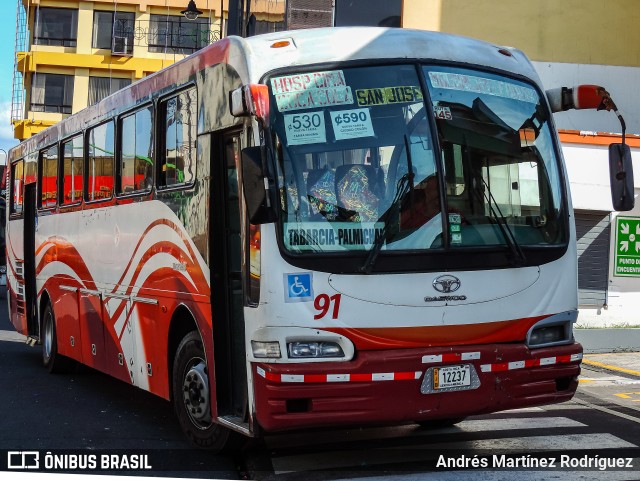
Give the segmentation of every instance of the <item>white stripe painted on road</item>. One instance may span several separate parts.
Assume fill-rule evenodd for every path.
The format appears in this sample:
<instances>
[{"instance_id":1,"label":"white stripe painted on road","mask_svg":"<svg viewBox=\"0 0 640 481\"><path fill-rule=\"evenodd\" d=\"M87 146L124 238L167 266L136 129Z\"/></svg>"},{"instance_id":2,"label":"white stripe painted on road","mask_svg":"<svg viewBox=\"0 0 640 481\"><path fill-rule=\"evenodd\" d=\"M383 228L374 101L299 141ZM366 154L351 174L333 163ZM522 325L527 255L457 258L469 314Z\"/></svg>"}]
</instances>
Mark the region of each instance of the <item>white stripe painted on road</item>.
<instances>
[{"instance_id":1,"label":"white stripe painted on road","mask_svg":"<svg viewBox=\"0 0 640 481\"><path fill-rule=\"evenodd\" d=\"M520 413L539 412L543 412L547 411L543 408L539 407L529 407L527 408L523 408L515 409L504 411L499 412L499 414L510 413Z\"/></svg>"},{"instance_id":2,"label":"white stripe painted on road","mask_svg":"<svg viewBox=\"0 0 640 481\"><path fill-rule=\"evenodd\" d=\"M617 385L640 384L640 379L633 379L625 378L618 376L612 376L592 378L580 376L579 381L581 382L591 384L597 384L598 386Z\"/></svg>"},{"instance_id":3,"label":"white stripe painted on road","mask_svg":"<svg viewBox=\"0 0 640 481\"><path fill-rule=\"evenodd\" d=\"M497 431L512 430L535 429L563 428L576 427L586 427L586 425L577 421L564 417L541 417L539 418L515 418L493 419L467 420L457 424L456 427L446 428L447 431L456 432L478 432ZM440 433L446 429L438 430Z\"/></svg>"},{"instance_id":4,"label":"white stripe painted on road","mask_svg":"<svg viewBox=\"0 0 640 481\"><path fill-rule=\"evenodd\" d=\"M462 442L439 443L435 446L426 444L419 446L412 446L412 448L432 449L436 448L440 450L453 449L476 450L488 450L503 451L507 450L524 451L552 451L556 450L564 452L570 450L577 450L588 451L588 447L595 449L634 448L636 445L621 439L609 433L594 433L590 434L582 434L535 436L516 438L504 438L473 440Z\"/></svg>"}]
</instances>

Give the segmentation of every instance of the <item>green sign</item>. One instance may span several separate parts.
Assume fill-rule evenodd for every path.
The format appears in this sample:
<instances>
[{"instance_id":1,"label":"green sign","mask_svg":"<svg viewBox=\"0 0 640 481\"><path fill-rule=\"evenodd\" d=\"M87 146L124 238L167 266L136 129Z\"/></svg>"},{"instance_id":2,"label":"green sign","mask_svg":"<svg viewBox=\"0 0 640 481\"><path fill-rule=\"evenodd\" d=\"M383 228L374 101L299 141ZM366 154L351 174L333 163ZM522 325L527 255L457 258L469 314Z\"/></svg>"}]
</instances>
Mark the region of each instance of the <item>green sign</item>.
<instances>
[{"instance_id":1,"label":"green sign","mask_svg":"<svg viewBox=\"0 0 640 481\"><path fill-rule=\"evenodd\" d=\"M622 217L616 217L616 239L615 262L615 276L631 276L640 277L640 218Z\"/></svg>"}]
</instances>

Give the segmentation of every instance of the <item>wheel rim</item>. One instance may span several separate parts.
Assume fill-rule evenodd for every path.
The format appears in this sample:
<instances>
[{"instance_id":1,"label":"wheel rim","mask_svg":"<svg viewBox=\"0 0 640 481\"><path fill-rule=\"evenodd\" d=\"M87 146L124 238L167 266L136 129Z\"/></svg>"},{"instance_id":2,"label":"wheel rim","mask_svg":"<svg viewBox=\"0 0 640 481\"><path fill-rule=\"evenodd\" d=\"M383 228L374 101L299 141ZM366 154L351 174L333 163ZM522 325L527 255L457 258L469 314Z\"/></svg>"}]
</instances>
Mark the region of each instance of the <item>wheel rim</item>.
<instances>
[{"instance_id":1,"label":"wheel rim","mask_svg":"<svg viewBox=\"0 0 640 481\"><path fill-rule=\"evenodd\" d=\"M53 326L50 312L45 315L44 326L44 350L45 360L47 361L51 358L53 346Z\"/></svg>"},{"instance_id":2,"label":"wheel rim","mask_svg":"<svg viewBox=\"0 0 640 481\"><path fill-rule=\"evenodd\" d=\"M200 429L207 429L211 424L212 420L210 412L210 394L206 364L204 360L200 358L194 358L188 365L183 380L183 398L185 409L192 423Z\"/></svg>"}]
</instances>

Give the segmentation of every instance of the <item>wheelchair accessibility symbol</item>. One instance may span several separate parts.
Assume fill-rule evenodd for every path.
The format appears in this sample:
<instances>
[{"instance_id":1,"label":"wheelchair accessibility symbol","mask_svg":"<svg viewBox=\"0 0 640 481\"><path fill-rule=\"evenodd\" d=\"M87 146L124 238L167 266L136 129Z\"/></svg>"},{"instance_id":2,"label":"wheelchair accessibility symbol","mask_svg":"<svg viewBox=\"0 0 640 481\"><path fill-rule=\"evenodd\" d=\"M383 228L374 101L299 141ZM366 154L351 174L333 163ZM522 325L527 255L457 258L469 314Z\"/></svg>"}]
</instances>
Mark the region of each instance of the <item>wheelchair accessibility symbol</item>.
<instances>
[{"instance_id":1,"label":"wheelchair accessibility symbol","mask_svg":"<svg viewBox=\"0 0 640 481\"><path fill-rule=\"evenodd\" d=\"M285 302L304 302L313 300L312 273L295 273L293 274L284 274L285 294Z\"/></svg>"}]
</instances>

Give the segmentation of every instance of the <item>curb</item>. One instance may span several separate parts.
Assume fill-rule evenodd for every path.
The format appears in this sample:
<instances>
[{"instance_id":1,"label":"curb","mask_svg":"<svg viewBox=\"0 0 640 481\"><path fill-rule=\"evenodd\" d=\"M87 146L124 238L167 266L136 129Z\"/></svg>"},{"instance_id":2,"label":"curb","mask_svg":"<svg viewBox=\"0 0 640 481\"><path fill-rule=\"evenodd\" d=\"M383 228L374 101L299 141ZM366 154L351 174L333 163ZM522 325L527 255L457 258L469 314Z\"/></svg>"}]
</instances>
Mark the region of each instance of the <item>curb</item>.
<instances>
[{"instance_id":1,"label":"curb","mask_svg":"<svg viewBox=\"0 0 640 481\"><path fill-rule=\"evenodd\" d=\"M633 370L603 363L586 359L583 358L582 363L591 366L622 373L639 377L640 379L640 371Z\"/></svg>"},{"instance_id":2,"label":"curb","mask_svg":"<svg viewBox=\"0 0 640 481\"><path fill-rule=\"evenodd\" d=\"M576 341L582 344L584 353L603 353L626 352L640 352L640 328L613 328L595 329L581 328L572 330Z\"/></svg>"}]
</instances>

